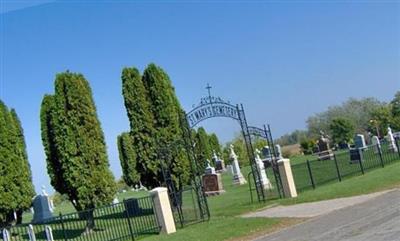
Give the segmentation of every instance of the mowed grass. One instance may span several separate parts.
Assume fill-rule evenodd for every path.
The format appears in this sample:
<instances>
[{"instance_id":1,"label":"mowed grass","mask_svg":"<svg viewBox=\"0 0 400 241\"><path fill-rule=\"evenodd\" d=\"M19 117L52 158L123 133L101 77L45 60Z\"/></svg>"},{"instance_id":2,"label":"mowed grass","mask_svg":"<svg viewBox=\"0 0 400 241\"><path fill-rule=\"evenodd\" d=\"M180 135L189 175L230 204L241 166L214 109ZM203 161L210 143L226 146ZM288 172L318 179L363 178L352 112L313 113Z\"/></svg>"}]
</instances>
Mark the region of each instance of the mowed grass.
<instances>
[{"instance_id":1,"label":"mowed grass","mask_svg":"<svg viewBox=\"0 0 400 241\"><path fill-rule=\"evenodd\" d=\"M364 175L361 175L346 179L341 182L337 182L324 185L313 190L308 190L301 193L297 198L289 199L283 199L278 201L279 204L290 205L298 203L311 202L351 196L366 194L393 188L400 188L400 160L382 168L375 169L368 172Z\"/></svg>"},{"instance_id":2,"label":"mowed grass","mask_svg":"<svg viewBox=\"0 0 400 241\"><path fill-rule=\"evenodd\" d=\"M350 178L362 174L362 171L367 172L373 169L380 168L384 165L387 165L394 162L400 158L398 153L390 151L387 144L382 144L382 156L379 155L375 146L370 146L361 152L362 158L362 163L350 160L350 154L348 150L335 152L335 159L329 160L320 160L315 156L298 156L291 159L292 170L297 190L301 191L312 188L312 180L317 187L330 182L336 182L342 179ZM309 167L308 169L307 160L309 160Z\"/></svg>"},{"instance_id":3,"label":"mowed grass","mask_svg":"<svg viewBox=\"0 0 400 241\"><path fill-rule=\"evenodd\" d=\"M224 173L222 177L225 193L218 196L209 197L208 200L211 216L210 222L206 222L189 225L183 228L178 227L177 233L170 235L148 235L139 237L142 240L183 240L209 240L218 241L251 237L297 222L297 220L290 222L286 219L256 218L241 218L240 215L245 213L254 211L265 208L268 206L285 205L323 200L369 193L386 189L400 186L400 161L397 161L390 165L386 165L385 168L370 169L366 174L344 179L342 182L333 182L318 186L316 190L308 190L301 192L297 198L291 199L274 199L259 203L254 194L254 202L251 202L248 184L238 186L232 184L232 176L228 173ZM108 240L109 237L118 237L118 235L114 234L111 226L125 221L115 217L110 217L99 223L102 229L96 233L85 236L83 240L95 240L90 238L90 236L105 237L101 240ZM125 192L120 200L124 198L134 197L140 193L134 192ZM118 225L120 230L123 234L128 234L126 222ZM84 223L81 223L76 234L77 239L82 238L80 234L84 227ZM72 207L64 204L56 208L67 212ZM250 171L250 167L243 167L242 172L247 180L247 175ZM268 176L273 183L274 179L272 173L268 173ZM139 194L145 196L145 192ZM125 240L132 240L128 238Z\"/></svg>"},{"instance_id":4,"label":"mowed grass","mask_svg":"<svg viewBox=\"0 0 400 241\"><path fill-rule=\"evenodd\" d=\"M251 204L247 185L235 186L231 185L231 176L226 174L222 176L226 193L222 195L208 198L211 214L211 218L209 222L191 225L183 229L179 229L176 234L153 236L144 239L147 240L176 241L193 240L209 240L218 241L234 239L242 240L253 234L264 233L289 224L286 219L254 218L241 218L240 214L258 210L271 206L282 205L290 205L300 203L318 201L351 196L365 194L392 188L400 187L400 160L385 167L372 170L363 175L345 179L341 182L331 183L321 186L314 190L308 190L301 193L297 198L289 199L278 199L270 200L264 203L255 202ZM243 173L249 170L249 166L242 169Z\"/></svg>"}]
</instances>

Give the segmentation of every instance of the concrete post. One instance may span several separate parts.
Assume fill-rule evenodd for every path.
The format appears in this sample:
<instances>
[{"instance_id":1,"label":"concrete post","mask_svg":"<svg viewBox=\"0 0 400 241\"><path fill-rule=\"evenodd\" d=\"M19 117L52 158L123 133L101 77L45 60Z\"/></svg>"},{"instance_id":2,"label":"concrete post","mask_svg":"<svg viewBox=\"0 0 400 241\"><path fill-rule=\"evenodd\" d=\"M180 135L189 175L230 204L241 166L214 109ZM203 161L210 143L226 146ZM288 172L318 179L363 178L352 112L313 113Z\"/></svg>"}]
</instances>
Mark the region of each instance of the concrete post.
<instances>
[{"instance_id":1,"label":"concrete post","mask_svg":"<svg viewBox=\"0 0 400 241\"><path fill-rule=\"evenodd\" d=\"M286 197L292 198L297 197L297 192L291 168L290 161L289 159L280 159L278 162L280 176L282 181L283 188L285 196Z\"/></svg>"},{"instance_id":2,"label":"concrete post","mask_svg":"<svg viewBox=\"0 0 400 241\"><path fill-rule=\"evenodd\" d=\"M162 187L158 187L150 191L150 196L151 194L154 204L154 206L159 225L161 226L161 233L165 233L168 234L176 232L175 222L174 219L169 199L168 192L167 188Z\"/></svg>"}]
</instances>

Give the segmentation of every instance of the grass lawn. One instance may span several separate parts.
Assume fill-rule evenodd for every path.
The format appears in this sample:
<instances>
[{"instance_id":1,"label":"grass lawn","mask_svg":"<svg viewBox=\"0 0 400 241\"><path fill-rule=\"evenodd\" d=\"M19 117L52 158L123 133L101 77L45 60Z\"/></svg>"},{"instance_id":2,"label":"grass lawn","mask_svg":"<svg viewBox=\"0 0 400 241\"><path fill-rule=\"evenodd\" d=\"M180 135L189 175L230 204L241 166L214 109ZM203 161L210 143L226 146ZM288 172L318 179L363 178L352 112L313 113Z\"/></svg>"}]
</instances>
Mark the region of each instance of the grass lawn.
<instances>
[{"instance_id":1,"label":"grass lawn","mask_svg":"<svg viewBox=\"0 0 400 241\"><path fill-rule=\"evenodd\" d=\"M297 198L289 199L277 199L268 201L264 203L250 203L248 185L236 186L231 185L231 175L224 175L223 180L226 193L222 195L208 198L211 214L211 221L192 225L179 230L175 234L167 235L151 236L143 240L160 240L164 241L187 240L209 240L218 241L250 236L255 233L265 232L269 230L273 230L280 226L290 225L287 219L253 218L240 218L239 215L248 212L257 210L272 205L289 205L299 203L310 202L364 194L396 187L400 187L400 161L382 168L375 169L366 173L367 174L346 179L341 182L331 183L321 186L314 190L310 190L300 193ZM293 220L293 224L298 220Z\"/></svg>"},{"instance_id":2,"label":"grass lawn","mask_svg":"<svg viewBox=\"0 0 400 241\"><path fill-rule=\"evenodd\" d=\"M332 199L335 198L346 197L370 193L392 188L400 187L400 161L381 168L375 169L366 173L367 174L346 179L341 182L332 183L319 187L314 190L308 190L303 192L296 198L279 200L278 203L285 205L289 205L299 203L309 202Z\"/></svg>"},{"instance_id":3,"label":"grass lawn","mask_svg":"<svg viewBox=\"0 0 400 241\"><path fill-rule=\"evenodd\" d=\"M182 229L178 229L177 233L170 235L153 235L140 237L143 240L183 240L211 240L215 241L226 240L236 240L241 237L252 237L288 225L298 222L300 220L288 219L254 218L239 218L241 214L261 209L267 206L280 205L289 205L298 203L309 202L369 193L381 190L400 186L400 162L396 162L390 165L386 165L385 168L379 168L368 171L363 175L345 179L341 182L333 182L322 186L318 186L316 190L308 190L301 192L297 198L291 199L279 199L275 198L264 203L258 203L255 196L253 204L250 200L249 189L248 184L237 186L232 184L232 176L228 173L224 173L222 177L225 193L221 195L207 198L210 209L211 217L210 221L187 226ZM107 223L111 225L118 225L122 233L127 233L127 229L126 223L119 225L117 224L124 221L116 217L111 217L101 222L99 226L103 226L104 231L86 236L84 240L93 240L88 236L102 236L111 231L111 227ZM144 196L147 192L130 192L120 193L119 199ZM56 208L57 213L61 211L62 213L74 212L73 208L69 203L65 203ZM247 180L247 175L250 171L250 167L243 167L242 172ZM78 231L84 229L84 222L79 225ZM271 173L267 174L272 182L274 181ZM79 234L76 238L80 238Z\"/></svg>"}]
</instances>

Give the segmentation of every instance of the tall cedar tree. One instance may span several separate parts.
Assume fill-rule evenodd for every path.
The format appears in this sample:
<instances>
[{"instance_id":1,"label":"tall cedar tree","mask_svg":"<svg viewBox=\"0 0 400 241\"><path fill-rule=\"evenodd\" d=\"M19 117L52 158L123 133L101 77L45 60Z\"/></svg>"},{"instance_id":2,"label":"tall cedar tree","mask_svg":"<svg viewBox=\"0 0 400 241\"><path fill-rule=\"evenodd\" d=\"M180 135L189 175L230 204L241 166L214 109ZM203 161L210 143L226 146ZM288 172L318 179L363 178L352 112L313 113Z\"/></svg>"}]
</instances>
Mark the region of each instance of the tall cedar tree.
<instances>
[{"instance_id":1,"label":"tall cedar tree","mask_svg":"<svg viewBox=\"0 0 400 241\"><path fill-rule=\"evenodd\" d=\"M154 187L159 186L158 173L159 166L155 161L156 157L155 142L155 134L153 114L151 111L151 105L147 97L148 93L142 81L139 71L135 68L124 68L122 72L122 89L125 105L130 123L131 134L135 156L130 157L131 160L136 159L135 163L130 161L130 165L134 163L135 167L124 167L130 169L135 168L140 177L141 182L148 187ZM133 184L134 180L130 180L130 184ZM128 149L123 152L129 153ZM124 179L131 179L124 176ZM126 169L124 173L129 172Z\"/></svg>"},{"instance_id":2,"label":"tall cedar tree","mask_svg":"<svg viewBox=\"0 0 400 241\"><path fill-rule=\"evenodd\" d=\"M131 135L127 132L125 132L118 136L117 140L119 153L119 158L120 160L123 173L123 179L125 183L129 186L134 186L134 185L139 183L140 181L140 175L138 171L137 170L137 158L135 150L135 147L133 143Z\"/></svg>"},{"instance_id":3,"label":"tall cedar tree","mask_svg":"<svg viewBox=\"0 0 400 241\"><path fill-rule=\"evenodd\" d=\"M142 80L145 87L148 91L148 99L151 105L151 109L154 118L155 142L159 147L171 145L182 139L182 132L180 120L182 111L179 101L177 98L169 76L159 67L154 64L149 64L147 68L145 69ZM181 185L185 183L189 180L189 162L183 150L177 150L173 155L171 166L171 172L175 182ZM156 160L155 164L159 166L160 160ZM178 175L180 178L178 181Z\"/></svg>"},{"instance_id":4,"label":"tall cedar tree","mask_svg":"<svg viewBox=\"0 0 400 241\"><path fill-rule=\"evenodd\" d=\"M33 189L30 166L27 157L25 141L21 124L15 110L9 111L5 104L0 99L0 183L0 212L0 225L9 224L13 221L14 217L13 213L16 212L17 216L17 223L21 223L23 210L29 208L31 204L31 200L35 193Z\"/></svg>"},{"instance_id":5,"label":"tall cedar tree","mask_svg":"<svg viewBox=\"0 0 400 241\"><path fill-rule=\"evenodd\" d=\"M197 131L196 136L196 144L195 148L200 168L204 169L207 165L207 160L211 161L212 153L212 148L210 144L209 137L207 133L203 127L199 127Z\"/></svg>"},{"instance_id":6,"label":"tall cedar tree","mask_svg":"<svg viewBox=\"0 0 400 241\"><path fill-rule=\"evenodd\" d=\"M72 73L68 72L57 74L55 82L55 95L46 95L43 99L41 109L41 121L42 139L47 159L47 169L53 186L60 194L66 194L76 209L79 211L93 208L100 205L111 203L116 191L116 185L112 174L109 168L108 158L106 152L106 146L103 133L97 115L96 109L89 84L81 74ZM89 231L94 227L93 216L89 212L87 228Z\"/></svg>"},{"instance_id":7,"label":"tall cedar tree","mask_svg":"<svg viewBox=\"0 0 400 241\"><path fill-rule=\"evenodd\" d=\"M218 137L217 136L215 133L212 133L208 138L210 147L212 151L214 151L219 155L223 154L221 152L221 148ZM221 155L220 158L222 158Z\"/></svg>"}]
</instances>

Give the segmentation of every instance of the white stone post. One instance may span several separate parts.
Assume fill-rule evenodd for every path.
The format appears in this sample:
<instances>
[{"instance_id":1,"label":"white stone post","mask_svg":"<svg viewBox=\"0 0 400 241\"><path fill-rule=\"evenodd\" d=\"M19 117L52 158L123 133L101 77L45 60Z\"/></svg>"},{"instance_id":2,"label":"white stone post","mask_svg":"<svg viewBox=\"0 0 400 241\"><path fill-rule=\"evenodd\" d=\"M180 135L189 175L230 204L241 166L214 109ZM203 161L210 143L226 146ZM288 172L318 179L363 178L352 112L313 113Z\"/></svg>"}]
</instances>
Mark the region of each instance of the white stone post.
<instances>
[{"instance_id":1,"label":"white stone post","mask_svg":"<svg viewBox=\"0 0 400 241\"><path fill-rule=\"evenodd\" d=\"M291 168L290 161L289 159L282 159L278 161L279 171L282 182L283 189L285 197L294 198L292 197L297 197L297 192Z\"/></svg>"},{"instance_id":2,"label":"white stone post","mask_svg":"<svg viewBox=\"0 0 400 241\"><path fill-rule=\"evenodd\" d=\"M29 239L29 241L36 241L36 239L34 231L32 224L29 224L28 228L27 226L27 231Z\"/></svg>"},{"instance_id":3,"label":"white stone post","mask_svg":"<svg viewBox=\"0 0 400 241\"><path fill-rule=\"evenodd\" d=\"M176 232L175 222L174 220L168 194L168 189L163 187L159 187L150 191L150 194L153 200L154 206L158 222L161 227L161 232L164 233L168 234Z\"/></svg>"},{"instance_id":4,"label":"white stone post","mask_svg":"<svg viewBox=\"0 0 400 241\"><path fill-rule=\"evenodd\" d=\"M9 231L7 229L3 229L3 233L2 231L3 235L3 240L6 241L11 241L11 239Z\"/></svg>"},{"instance_id":5,"label":"white stone post","mask_svg":"<svg viewBox=\"0 0 400 241\"><path fill-rule=\"evenodd\" d=\"M52 232L52 228L50 226L46 225L45 227L46 239L48 241L54 241L53 235Z\"/></svg>"}]
</instances>

